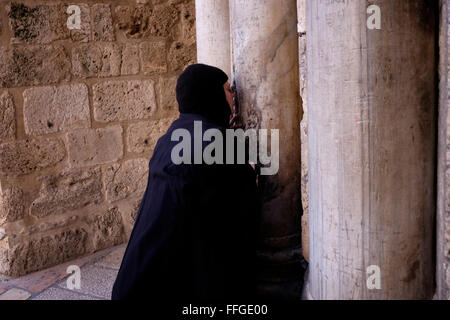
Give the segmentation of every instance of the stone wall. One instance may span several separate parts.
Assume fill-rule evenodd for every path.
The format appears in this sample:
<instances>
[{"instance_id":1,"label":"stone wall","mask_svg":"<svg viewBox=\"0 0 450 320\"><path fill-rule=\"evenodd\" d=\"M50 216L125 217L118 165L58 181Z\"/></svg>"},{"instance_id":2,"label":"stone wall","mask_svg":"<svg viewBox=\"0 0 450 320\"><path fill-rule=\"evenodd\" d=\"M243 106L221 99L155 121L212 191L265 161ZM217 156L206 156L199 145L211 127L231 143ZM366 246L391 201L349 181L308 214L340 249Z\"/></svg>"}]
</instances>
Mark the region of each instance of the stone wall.
<instances>
[{"instance_id":1,"label":"stone wall","mask_svg":"<svg viewBox=\"0 0 450 320\"><path fill-rule=\"evenodd\" d=\"M42 1L0 1L0 273L18 276L124 242L129 236L147 181L148 165L155 143L178 113L175 95L176 78L185 66L196 61L195 36L195 12L193 0L164 0ZM80 28L71 30L66 26L71 14L66 13L68 6L74 4L80 8Z\"/></svg>"}]
</instances>

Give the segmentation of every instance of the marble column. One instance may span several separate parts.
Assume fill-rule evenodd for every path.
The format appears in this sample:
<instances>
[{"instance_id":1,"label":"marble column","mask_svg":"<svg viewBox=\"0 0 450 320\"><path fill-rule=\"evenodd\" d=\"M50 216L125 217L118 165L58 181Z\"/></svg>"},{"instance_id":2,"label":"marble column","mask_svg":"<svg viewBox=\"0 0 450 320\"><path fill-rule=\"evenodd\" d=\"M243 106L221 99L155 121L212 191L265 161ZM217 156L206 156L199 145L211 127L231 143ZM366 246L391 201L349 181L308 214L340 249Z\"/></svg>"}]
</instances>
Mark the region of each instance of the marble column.
<instances>
[{"instance_id":1,"label":"marble column","mask_svg":"<svg viewBox=\"0 0 450 320\"><path fill-rule=\"evenodd\" d=\"M231 73L230 42L230 31L229 4L228 0L195 0L196 14L197 52L197 62L215 66L223 70L230 77Z\"/></svg>"},{"instance_id":2,"label":"marble column","mask_svg":"<svg viewBox=\"0 0 450 320\"><path fill-rule=\"evenodd\" d=\"M299 299L302 281L301 266L301 209L300 186L301 169L300 158L300 126L301 104L299 89L299 72L296 0L230 0L233 67L243 119L247 128L268 129L279 129L279 170L276 175L260 176L259 185L262 194L261 227L261 234L259 254L259 290L263 296L287 299Z\"/></svg>"},{"instance_id":3,"label":"marble column","mask_svg":"<svg viewBox=\"0 0 450 320\"><path fill-rule=\"evenodd\" d=\"M439 0L441 10L440 15L441 19L440 32L440 56L439 67L440 85L438 131L438 154L437 185L437 218L436 225L437 245L436 290L437 298L443 300L450 299L450 153L447 151L450 150L450 114L449 116L450 103L449 98L450 86L448 82L449 73L449 61L450 35L449 30L450 20L448 19L449 9L449 0Z\"/></svg>"},{"instance_id":4,"label":"marble column","mask_svg":"<svg viewBox=\"0 0 450 320\"><path fill-rule=\"evenodd\" d=\"M373 2L380 8L380 29L368 29L367 19L374 17L377 8L367 13L368 1L325 1L307 0L308 111L310 270L308 284L308 296L313 299L427 299L432 297L434 289L433 227L435 210L436 93L436 1L418 0L381 0Z\"/></svg>"}]
</instances>

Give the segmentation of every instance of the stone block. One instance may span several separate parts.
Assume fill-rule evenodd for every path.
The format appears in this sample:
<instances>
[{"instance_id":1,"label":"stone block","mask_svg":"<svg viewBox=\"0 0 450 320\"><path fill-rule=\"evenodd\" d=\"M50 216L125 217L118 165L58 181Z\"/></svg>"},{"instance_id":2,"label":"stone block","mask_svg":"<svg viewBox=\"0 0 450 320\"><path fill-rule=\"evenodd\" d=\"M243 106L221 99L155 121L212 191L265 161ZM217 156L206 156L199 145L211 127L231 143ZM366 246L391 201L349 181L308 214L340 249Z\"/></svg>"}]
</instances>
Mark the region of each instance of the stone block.
<instances>
[{"instance_id":1,"label":"stone block","mask_svg":"<svg viewBox=\"0 0 450 320\"><path fill-rule=\"evenodd\" d=\"M177 24L179 23L180 11L176 6L169 4L170 5L166 5L158 6L153 8L149 21L146 36L164 37L174 39L178 32Z\"/></svg>"},{"instance_id":2,"label":"stone block","mask_svg":"<svg viewBox=\"0 0 450 320\"><path fill-rule=\"evenodd\" d=\"M140 43L139 48L140 53L140 57L142 69L145 75L149 75L155 73L167 72L167 64L166 57L167 55L166 44L164 40L156 40L154 41L147 41Z\"/></svg>"},{"instance_id":3,"label":"stone block","mask_svg":"<svg viewBox=\"0 0 450 320\"><path fill-rule=\"evenodd\" d=\"M51 138L41 140L29 139L4 143L0 145L0 174L17 176L31 173L37 170L49 167L55 165L63 160L66 154L64 143L59 138Z\"/></svg>"},{"instance_id":4,"label":"stone block","mask_svg":"<svg viewBox=\"0 0 450 320\"><path fill-rule=\"evenodd\" d=\"M196 34L195 5L195 1L189 1L182 4L181 9L181 17L182 35L182 39L187 43L196 43Z\"/></svg>"},{"instance_id":5,"label":"stone block","mask_svg":"<svg viewBox=\"0 0 450 320\"><path fill-rule=\"evenodd\" d=\"M130 198L126 198L128 199L119 203L120 207L119 210L122 216L122 219L124 226L126 236L126 240L128 240L130 236L135 223L140 206L143 197L143 193L142 195Z\"/></svg>"},{"instance_id":6,"label":"stone block","mask_svg":"<svg viewBox=\"0 0 450 320\"><path fill-rule=\"evenodd\" d=\"M103 44L94 44L84 44L77 46L72 49L72 72L75 76L84 78L97 77L107 77L123 75L133 75L138 74L140 69L139 52L137 44L119 44L115 43Z\"/></svg>"},{"instance_id":7,"label":"stone block","mask_svg":"<svg viewBox=\"0 0 450 320\"><path fill-rule=\"evenodd\" d=\"M120 75L121 69L121 45L115 44L107 44L103 45L99 44L84 44L77 46L72 49L72 71L73 75L84 78L93 77L107 77Z\"/></svg>"},{"instance_id":8,"label":"stone block","mask_svg":"<svg viewBox=\"0 0 450 320\"><path fill-rule=\"evenodd\" d=\"M59 174L40 177L41 187L39 197L33 201L30 207L30 214L39 218L51 215L60 214L64 214L69 211L100 203L103 199L101 173L100 168L91 168L86 170L82 170L66 171ZM46 229L60 226L65 224L65 221L56 221L50 226L40 226Z\"/></svg>"},{"instance_id":9,"label":"stone block","mask_svg":"<svg viewBox=\"0 0 450 320\"><path fill-rule=\"evenodd\" d=\"M115 163L105 168L103 172L104 182L106 189L106 197L109 202L111 202L135 196L142 196L145 190L147 184L148 166L148 159L131 159L133 160L128 160L121 164Z\"/></svg>"},{"instance_id":10,"label":"stone block","mask_svg":"<svg viewBox=\"0 0 450 320\"><path fill-rule=\"evenodd\" d=\"M108 4L95 4L92 6L93 24L93 41L114 41L115 39L114 30L112 20L110 5Z\"/></svg>"},{"instance_id":11,"label":"stone block","mask_svg":"<svg viewBox=\"0 0 450 320\"><path fill-rule=\"evenodd\" d=\"M95 121L105 122L126 120L143 119L149 118L153 113L156 108L156 104L154 88L154 83L150 80L130 80L126 81L107 81L93 85L94 97L93 95L94 115Z\"/></svg>"},{"instance_id":12,"label":"stone block","mask_svg":"<svg viewBox=\"0 0 450 320\"><path fill-rule=\"evenodd\" d=\"M8 92L3 92L0 96L0 141L4 141L14 139L16 134L15 112L15 108L13 99L12 95Z\"/></svg>"},{"instance_id":13,"label":"stone block","mask_svg":"<svg viewBox=\"0 0 450 320\"><path fill-rule=\"evenodd\" d=\"M134 75L139 73L140 69L139 52L139 48L137 44L127 44L123 47L122 51L121 74L124 75Z\"/></svg>"},{"instance_id":14,"label":"stone block","mask_svg":"<svg viewBox=\"0 0 450 320\"><path fill-rule=\"evenodd\" d=\"M66 261L80 256L86 252L86 245L88 234L86 230L82 227L72 228L38 238L29 239L20 243L11 249L6 249L6 254L3 255L2 263L0 268L0 272L4 273L10 276L21 276L31 272L43 269Z\"/></svg>"},{"instance_id":15,"label":"stone block","mask_svg":"<svg viewBox=\"0 0 450 320\"><path fill-rule=\"evenodd\" d=\"M145 5L137 6L121 5L116 7L115 11L116 19L116 23L118 30L122 30L128 38L168 37L173 38L175 33L178 31L176 27L179 20L179 10L173 5L168 5L151 8Z\"/></svg>"},{"instance_id":16,"label":"stone block","mask_svg":"<svg viewBox=\"0 0 450 320\"><path fill-rule=\"evenodd\" d=\"M80 8L80 14L81 22L80 29L73 29L69 31L72 41L81 42L87 42L92 39L91 38L91 20L90 9L89 5L85 4L77 4ZM70 16L66 15L67 19ZM66 21L66 25L67 24L67 20Z\"/></svg>"},{"instance_id":17,"label":"stone block","mask_svg":"<svg viewBox=\"0 0 450 320\"><path fill-rule=\"evenodd\" d=\"M0 87L9 87L30 86L54 84L70 78L70 61L63 47L58 44L53 46L28 46L0 47L0 61L3 61L0 65Z\"/></svg>"},{"instance_id":18,"label":"stone block","mask_svg":"<svg viewBox=\"0 0 450 320\"><path fill-rule=\"evenodd\" d=\"M178 111L178 103L176 99L176 86L178 77L176 75L172 77L161 77L159 83L160 112L162 110L163 115L174 116L178 116L179 112Z\"/></svg>"},{"instance_id":19,"label":"stone block","mask_svg":"<svg viewBox=\"0 0 450 320\"><path fill-rule=\"evenodd\" d=\"M67 133L69 161L71 167L81 167L92 166L98 164L106 163L119 160L123 155L122 131L122 127L118 125L96 129L82 129Z\"/></svg>"},{"instance_id":20,"label":"stone block","mask_svg":"<svg viewBox=\"0 0 450 320\"><path fill-rule=\"evenodd\" d=\"M144 36L149 29L148 22L152 13L151 7L147 6L136 6L120 5L115 8L116 24L118 30L122 30L128 38L140 38Z\"/></svg>"},{"instance_id":21,"label":"stone block","mask_svg":"<svg viewBox=\"0 0 450 320\"><path fill-rule=\"evenodd\" d=\"M59 4L26 5L22 3L11 2L6 8L12 32L11 43L24 43L31 44L35 43L42 44L47 44L57 40L67 39L70 35L70 31L67 27L67 20L68 16L66 13L67 5Z\"/></svg>"},{"instance_id":22,"label":"stone block","mask_svg":"<svg viewBox=\"0 0 450 320\"><path fill-rule=\"evenodd\" d=\"M25 130L28 135L39 135L62 131L70 129L89 127L90 121L88 90L86 84L73 84L71 85L65 85L58 87L53 86L33 88L25 90L23 94L24 98L24 114Z\"/></svg>"},{"instance_id":23,"label":"stone block","mask_svg":"<svg viewBox=\"0 0 450 320\"><path fill-rule=\"evenodd\" d=\"M11 222L19 220L24 217L23 190L17 187L12 187L4 190L0 195L0 225L6 222Z\"/></svg>"},{"instance_id":24,"label":"stone block","mask_svg":"<svg viewBox=\"0 0 450 320\"><path fill-rule=\"evenodd\" d=\"M88 222L92 229L92 236L93 246L95 250L99 250L111 247L120 244L124 242L124 235L123 228L122 219L117 207L110 207L104 214L100 214L88 217Z\"/></svg>"},{"instance_id":25,"label":"stone block","mask_svg":"<svg viewBox=\"0 0 450 320\"><path fill-rule=\"evenodd\" d=\"M64 217L58 219L53 218L51 221L48 221L31 225L25 228L20 232L27 235L44 232L60 228L67 227L74 224L79 218L79 216L77 215L73 215Z\"/></svg>"},{"instance_id":26,"label":"stone block","mask_svg":"<svg viewBox=\"0 0 450 320\"><path fill-rule=\"evenodd\" d=\"M181 71L190 64L196 63L196 44L194 43L188 44L178 41L173 42L169 50L168 57L168 62L171 71Z\"/></svg>"},{"instance_id":27,"label":"stone block","mask_svg":"<svg viewBox=\"0 0 450 320\"><path fill-rule=\"evenodd\" d=\"M165 119L146 121L132 124L128 127L127 134L127 147L129 152L138 153L149 153L153 151L156 144L158 140L167 130L172 123L175 118L163 118Z\"/></svg>"}]
</instances>

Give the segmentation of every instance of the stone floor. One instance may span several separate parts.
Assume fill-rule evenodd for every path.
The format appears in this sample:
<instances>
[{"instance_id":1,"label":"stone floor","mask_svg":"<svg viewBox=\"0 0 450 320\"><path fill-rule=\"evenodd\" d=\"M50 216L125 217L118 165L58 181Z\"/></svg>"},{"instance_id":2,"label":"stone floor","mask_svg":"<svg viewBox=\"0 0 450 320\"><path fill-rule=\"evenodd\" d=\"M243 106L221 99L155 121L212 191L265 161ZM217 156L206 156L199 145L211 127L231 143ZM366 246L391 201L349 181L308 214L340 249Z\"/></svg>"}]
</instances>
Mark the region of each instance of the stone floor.
<instances>
[{"instance_id":1,"label":"stone floor","mask_svg":"<svg viewBox=\"0 0 450 320\"><path fill-rule=\"evenodd\" d=\"M101 251L89 256L81 258L18 278L0 277L0 300L110 300L112 287L118 271L127 244L124 244L119 246ZM67 271L68 267L74 265L80 268L81 274L80 289L69 289L67 285L69 277L74 278Z\"/></svg>"}]
</instances>

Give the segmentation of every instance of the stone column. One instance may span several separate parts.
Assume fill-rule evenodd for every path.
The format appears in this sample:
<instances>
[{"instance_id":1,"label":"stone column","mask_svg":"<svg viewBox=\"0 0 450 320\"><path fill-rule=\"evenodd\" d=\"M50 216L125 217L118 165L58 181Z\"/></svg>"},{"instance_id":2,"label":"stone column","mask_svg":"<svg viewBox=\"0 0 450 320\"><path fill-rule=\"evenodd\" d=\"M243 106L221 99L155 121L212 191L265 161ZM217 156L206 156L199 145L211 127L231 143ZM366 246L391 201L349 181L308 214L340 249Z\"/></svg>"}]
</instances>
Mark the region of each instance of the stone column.
<instances>
[{"instance_id":1,"label":"stone column","mask_svg":"<svg viewBox=\"0 0 450 320\"><path fill-rule=\"evenodd\" d=\"M230 42L230 31L229 8L229 4L228 0L196 0L195 4L196 10L196 22L197 44L197 62L215 66L223 70L230 77L231 73Z\"/></svg>"},{"instance_id":2,"label":"stone column","mask_svg":"<svg viewBox=\"0 0 450 320\"><path fill-rule=\"evenodd\" d=\"M233 66L242 114L247 128L268 129L278 129L280 141L279 148L279 170L276 175L260 177L259 184L262 195L261 234L259 255L260 261L260 293L267 296L291 299L299 298L302 278L300 262L301 254L301 214L300 181L301 174L300 161L300 126L301 104L299 92L299 73L296 0L230 0L230 11L232 30Z\"/></svg>"},{"instance_id":3,"label":"stone column","mask_svg":"<svg viewBox=\"0 0 450 320\"><path fill-rule=\"evenodd\" d=\"M450 154L448 151L450 147L450 119L449 115L450 103L449 98L450 86L448 82L448 73L449 69L448 62L450 43L450 35L448 31L450 22L448 18L448 0L439 0L441 10L440 15L441 19L440 32L440 51L439 72L440 86L438 130L438 154L437 185L437 219L436 223L437 233L437 249L436 287L437 298L443 300L450 299Z\"/></svg>"},{"instance_id":4,"label":"stone column","mask_svg":"<svg viewBox=\"0 0 450 320\"><path fill-rule=\"evenodd\" d=\"M369 29L366 22L374 13L367 13L367 1L325 1L307 0L308 37L307 42L308 81L309 210L310 250L309 297L313 299L426 299L432 297L434 288L433 225L435 210L435 186L436 72L435 1L419 0L398 1L380 0L375 2L381 10L381 29ZM379 266L380 289L376 289L376 271Z\"/></svg>"}]
</instances>

